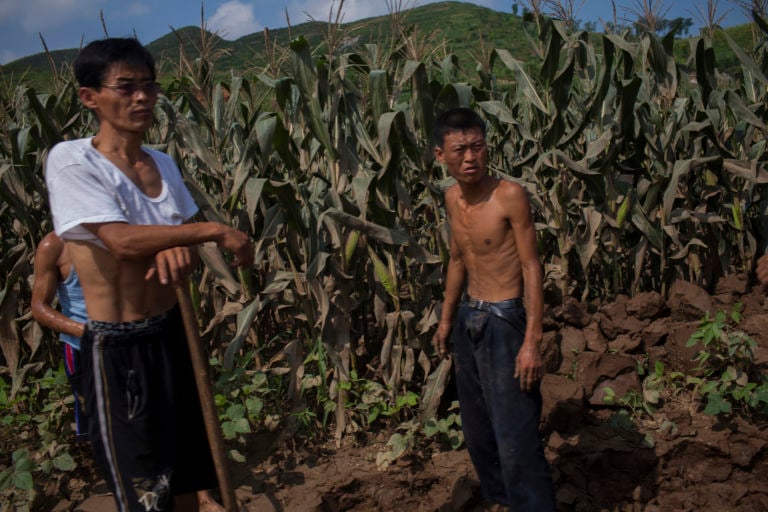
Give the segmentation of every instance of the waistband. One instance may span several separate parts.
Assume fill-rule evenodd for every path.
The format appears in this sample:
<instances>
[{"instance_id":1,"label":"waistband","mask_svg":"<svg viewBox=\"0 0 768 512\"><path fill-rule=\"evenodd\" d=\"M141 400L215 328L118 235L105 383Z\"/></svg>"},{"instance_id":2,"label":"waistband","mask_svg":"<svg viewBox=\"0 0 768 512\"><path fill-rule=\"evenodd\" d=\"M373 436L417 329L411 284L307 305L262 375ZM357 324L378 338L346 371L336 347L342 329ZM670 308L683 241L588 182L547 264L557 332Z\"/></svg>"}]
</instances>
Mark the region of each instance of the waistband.
<instances>
[{"instance_id":1,"label":"waistband","mask_svg":"<svg viewBox=\"0 0 768 512\"><path fill-rule=\"evenodd\" d=\"M89 320L86 325L87 330L95 335L116 336L131 335L150 334L159 330L165 325L170 317L178 312L178 304L171 309L158 315L137 321L121 322L114 322Z\"/></svg>"},{"instance_id":2,"label":"waistband","mask_svg":"<svg viewBox=\"0 0 768 512\"><path fill-rule=\"evenodd\" d=\"M521 308L524 307L524 301L522 297L508 299L500 301L487 301L466 296L463 301L470 308L486 311L493 307L517 307Z\"/></svg>"}]
</instances>

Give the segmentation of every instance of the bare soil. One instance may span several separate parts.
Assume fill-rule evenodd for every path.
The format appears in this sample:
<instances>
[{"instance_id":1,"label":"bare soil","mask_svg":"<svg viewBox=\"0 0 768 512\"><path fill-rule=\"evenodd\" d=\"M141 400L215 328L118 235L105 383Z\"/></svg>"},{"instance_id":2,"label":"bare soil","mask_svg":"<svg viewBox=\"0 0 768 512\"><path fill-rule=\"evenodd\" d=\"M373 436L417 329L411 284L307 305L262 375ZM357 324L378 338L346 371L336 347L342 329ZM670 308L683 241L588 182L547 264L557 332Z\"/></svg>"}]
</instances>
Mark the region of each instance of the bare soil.
<instances>
[{"instance_id":1,"label":"bare soil","mask_svg":"<svg viewBox=\"0 0 768 512\"><path fill-rule=\"evenodd\" d=\"M762 292L751 289L744 276L733 276L722 281L713 294L687 283L676 284L665 299L654 292L599 305L570 302L546 312L544 348L548 372L541 385L545 404L541 428L557 489L558 511L685 512L768 511L768 423L762 418L720 420L703 414L696 398L685 394L664 396L654 415L639 414L635 422L627 422L602 400L609 387L619 398L631 390L642 392L637 363L652 366L662 360L667 371L693 371L695 350L685 344L706 311L729 310L736 301L744 303L744 320L740 327L758 342L757 363L768 367L768 305ZM409 511L472 512L481 510L479 486L466 450L455 451L435 445L421 447L382 471L376 468L376 455L384 450L390 433L380 432L341 442L296 446L292 440L278 442L271 434L254 434L243 451L247 461L231 465L237 494L244 510L262 512ZM47 510L109 512L115 509L102 484L85 484L97 480L83 451L79 473L50 482Z\"/></svg>"}]
</instances>

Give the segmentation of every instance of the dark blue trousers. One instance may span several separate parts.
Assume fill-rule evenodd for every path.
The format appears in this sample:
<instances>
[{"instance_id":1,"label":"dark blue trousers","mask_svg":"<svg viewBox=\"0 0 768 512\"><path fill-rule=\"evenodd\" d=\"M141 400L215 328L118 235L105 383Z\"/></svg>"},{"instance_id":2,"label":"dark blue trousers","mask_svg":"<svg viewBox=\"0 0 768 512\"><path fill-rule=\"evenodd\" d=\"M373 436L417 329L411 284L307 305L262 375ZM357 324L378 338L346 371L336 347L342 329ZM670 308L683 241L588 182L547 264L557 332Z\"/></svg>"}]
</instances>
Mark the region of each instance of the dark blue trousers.
<instances>
[{"instance_id":1,"label":"dark blue trousers","mask_svg":"<svg viewBox=\"0 0 768 512\"><path fill-rule=\"evenodd\" d=\"M531 392L521 392L519 380L514 378L516 357L523 342L526 324L526 314L519 299L481 304L483 310L470 307L466 301L461 303L452 336L456 378L463 432L470 456L480 479L482 493L486 500L508 506L515 512L555 512L554 486L538 428L542 402L538 385Z\"/></svg>"}]
</instances>

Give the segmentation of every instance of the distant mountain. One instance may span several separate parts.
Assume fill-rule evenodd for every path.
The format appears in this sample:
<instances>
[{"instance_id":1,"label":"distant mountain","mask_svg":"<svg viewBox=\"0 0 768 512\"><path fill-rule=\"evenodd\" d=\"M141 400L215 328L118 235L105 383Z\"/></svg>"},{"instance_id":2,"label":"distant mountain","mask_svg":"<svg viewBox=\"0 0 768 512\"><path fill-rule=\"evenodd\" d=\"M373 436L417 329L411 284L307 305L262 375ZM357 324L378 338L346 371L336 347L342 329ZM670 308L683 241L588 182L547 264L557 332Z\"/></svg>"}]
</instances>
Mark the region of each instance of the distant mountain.
<instances>
[{"instance_id":1,"label":"distant mountain","mask_svg":"<svg viewBox=\"0 0 768 512\"><path fill-rule=\"evenodd\" d=\"M442 41L444 54L453 53L458 57L460 66L475 68L482 54L495 47L509 50L517 59L526 61L534 57L530 41L521 17L469 3L454 1L446 1L413 8L401 13L406 25L413 26L433 50ZM229 77L232 71L240 75L262 69L267 62L265 36L282 47L287 47L292 39L303 35L313 49L325 40L330 26L326 22L310 21L295 26L278 28L251 34L232 41L225 40L214 34L206 33L209 46L223 53L216 63L217 78ZM200 28L190 26L175 30L146 45L159 61L166 59L178 61L180 50L189 58L195 58L199 53L202 32ZM383 15L340 25L340 33L356 45L377 41L388 41L392 28L391 15ZM41 85L50 80L50 59L44 52L12 61L0 68L2 75L20 77L23 73L31 84ZM79 49L50 51L50 58L58 70L72 62ZM742 47L751 47L752 41L749 25L727 29ZM715 41L715 52L730 52L724 43ZM683 57L689 49L681 48ZM731 54L726 59L735 60Z\"/></svg>"},{"instance_id":2,"label":"distant mountain","mask_svg":"<svg viewBox=\"0 0 768 512\"><path fill-rule=\"evenodd\" d=\"M481 41L488 47L503 47L515 52L531 53L523 31L521 19L509 13L500 12L473 4L454 1L447 1L414 8L403 12L407 24L415 26L420 33L437 41L445 40L447 48L463 58L469 58L472 53L480 50ZM265 63L265 32L258 32L240 38L234 41L227 41L211 34L215 48L227 51L217 62L217 71L229 73L232 69L240 71L256 68ZM200 44L201 28L192 26L180 28L146 45L158 60L165 58L177 59L180 51L179 42L183 44L183 50L188 57L194 57ZM389 14L348 23L343 23L340 28L342 33L359 44L386 39L391 32L391 20ZM326 22L310 21L293 26L267 30L271 40L284 47L288 46L290 40L299 36L305 37L312 47L322 42L329 28ZM20 75L25 72L31 75L50 72L50 61L47 53L39 53L10 62L0 68L4 74ZM49 55L57 69L72 62L79 49L52 50Z\"/></svg>"}]
</instances>

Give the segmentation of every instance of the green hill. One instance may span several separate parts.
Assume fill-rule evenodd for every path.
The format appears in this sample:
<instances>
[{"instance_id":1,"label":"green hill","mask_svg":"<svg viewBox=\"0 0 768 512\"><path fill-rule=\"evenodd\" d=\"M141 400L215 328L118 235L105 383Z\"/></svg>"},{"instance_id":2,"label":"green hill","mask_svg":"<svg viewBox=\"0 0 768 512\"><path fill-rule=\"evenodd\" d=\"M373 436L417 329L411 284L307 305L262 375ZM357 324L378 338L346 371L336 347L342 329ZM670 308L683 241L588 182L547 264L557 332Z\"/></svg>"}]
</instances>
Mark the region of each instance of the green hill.
<instances>
[{"instance_id":1,"label":"green hill","mask_svg":"<svg viewBox=\"0 0 768 512\"><path fill-rule=\"evenodd\" d=\"M450 1L413 8L403 13L406 24L414 26L421 34L435 43L444 42L446 51L455 53L462 62L475 62L474 54L478 52L480 40L487 48L500 47L508 49L523 60L533 56L523 31L522 19L509 13L503 13L469 3ZM265 34L261 32L245 36L235 41L220 40L216 47L228 51L217 63L218 71L228 74L230 70L242 71L261 68L267 63ZM340 30L348 42L358 45L389 39L392 31L390 15L386 15L342 24ZM328 31L328 23L313 21L286 28L268 29L270 42L286 48L291 40L300 36L305 38L313 48L323 43ZM178 54L177 39L170 43L168 35L147 45L157 55L168 56ZM183 29L187 37L186 48L199 44L199 29Z\"/></svg>"},{"instance_id":2,"label":"green hill","mask_svg":"<svg viewBox=\"0 0 768 512\"><path fill-rule=\"evenodd\" d=\"M428 44L428 48L442 54L454 53L465 71L472 72L482 54L493 48L506 48L519 60L528 61L533 58L532 48L521 17L464 2L448 1L413 8L401 13L406 25L413 26ZM222 53L216 64L217 79L236 74L247 74L263 69L267 62L265 31L245 36L234 41L227 41L207 32L206 38L211 48ZM77 53L77 49L65 49L28 56L0 67L0 74L7 79L24 77L25 81L44 91L51 78L51 62L59 72L71 63ZM195 58L200 52L202 30L198 27L183 27L147 44L159 62L178 62L181 50L187 58ZM389 40L392 29L391 16L385 15L340 25L340 32L350 44L363 45L370 42ZM281 47L287 47L291 39L301 36L307 39L313 48L323 43L329 28L326 22L311 21L290 27L268 29L269 40ZM715 49L721 68L726 69L737 65L736 59L721 37L715 37ZM754 45L750 24L726 29L731 36L747 50ZM675 48L680 59L685 59L691 48L685 40L679 39Z\"/></svg>"}]
</instances>

